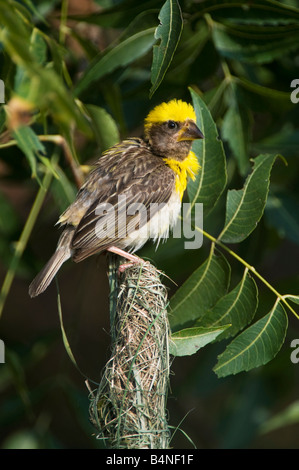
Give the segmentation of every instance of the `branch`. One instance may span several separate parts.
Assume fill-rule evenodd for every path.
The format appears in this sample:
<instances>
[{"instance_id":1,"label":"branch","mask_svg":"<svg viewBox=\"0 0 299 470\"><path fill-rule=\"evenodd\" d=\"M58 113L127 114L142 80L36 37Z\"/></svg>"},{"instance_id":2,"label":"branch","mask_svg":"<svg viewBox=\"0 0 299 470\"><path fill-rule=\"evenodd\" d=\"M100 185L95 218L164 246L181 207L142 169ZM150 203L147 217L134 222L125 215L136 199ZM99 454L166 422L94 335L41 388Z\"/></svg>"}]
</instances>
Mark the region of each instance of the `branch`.
<instances>
[{"instance_id":1,"label":"branch","mask_svg":"<svg viewBox=\"0 0 299 470\"><path fill-rule=\"evenodd\" d=\"M232 250L223 243L215 238L211 235L199 227L195 225L195 229L201 233L215 244L220 247L236 259L242 264L254 275L263 283L267 286L267 288L273 292L281 302L283 302L290 311L294 314L297 319L299 319L298 313L290 306L286 299L287 295L281 295L262 275L252 266Z\"/></svg>"}]
</instances>

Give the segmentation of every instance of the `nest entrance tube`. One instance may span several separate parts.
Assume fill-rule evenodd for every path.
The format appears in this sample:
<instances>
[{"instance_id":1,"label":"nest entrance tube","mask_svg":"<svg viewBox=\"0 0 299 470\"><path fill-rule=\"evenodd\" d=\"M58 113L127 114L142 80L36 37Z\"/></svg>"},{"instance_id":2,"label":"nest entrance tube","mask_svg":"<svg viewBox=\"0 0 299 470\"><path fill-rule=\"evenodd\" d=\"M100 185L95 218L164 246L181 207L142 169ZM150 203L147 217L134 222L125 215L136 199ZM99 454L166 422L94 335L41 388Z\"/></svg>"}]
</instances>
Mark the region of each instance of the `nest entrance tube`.
<instances>
[{"instance_id":1,"label":"nest entrance tube","mask_svg":"<svg viewBox=\"0 0 299 470\"><path fill-rule=\"evenodd\" d=\"M114 255L109 255L110 260L109 265L110 297L110 314L112 347L111 356L104 369L100 385L91 400L90 411L91 421L100 432L98 437L104 439L107 447L117 449L168 449L170 436L166 415L166 406L169 381L169 336L170 332L167 314L167 291L160 279L160 274L154 266L147 262L129 267L119 276L118 271L119 264Z\"/></svg>"}]
</instances>

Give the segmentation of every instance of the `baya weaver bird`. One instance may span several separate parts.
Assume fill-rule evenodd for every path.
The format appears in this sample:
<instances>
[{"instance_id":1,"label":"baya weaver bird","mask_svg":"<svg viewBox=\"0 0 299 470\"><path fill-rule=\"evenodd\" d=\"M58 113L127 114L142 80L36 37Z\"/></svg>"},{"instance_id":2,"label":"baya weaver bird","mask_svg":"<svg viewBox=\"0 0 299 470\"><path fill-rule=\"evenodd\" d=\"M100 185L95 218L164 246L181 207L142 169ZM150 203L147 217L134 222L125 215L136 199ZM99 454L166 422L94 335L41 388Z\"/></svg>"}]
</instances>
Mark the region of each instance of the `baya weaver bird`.
<instances>
[{"instance_id":1,"label":"baya weaver bird","mask_svg":"<svg viewBox=\"0 0 299 470\"><path fill-rule=\"evenodd\" d=\"M146 117L144 125L144 138L128 138L106 150L98 160L77 195L75 200L60 217L58 221L64 228L57 245L56 251L42 270L30 284L29 293L31 297L37 296L46 289L64 262L71 258L77 263L92 255L106 250L118 254L133 263L143 261L134 254L150 238L157 241L168 236L169 229L173 227L180 213L182 197L189 177L194 180L199 168L199 164L195 155L191 150L192 142L196 139L202 139L203 135L197 126L195 112L191 104L175 99L157 106ZM141 204L145 211L145 217L140 217L141 211L128 211L129 207L135 207ZM116 232L114 221L111 216L116 216L118 223ZM99 210L103 206L113 210Z\"/></svg>"}]
</instances>

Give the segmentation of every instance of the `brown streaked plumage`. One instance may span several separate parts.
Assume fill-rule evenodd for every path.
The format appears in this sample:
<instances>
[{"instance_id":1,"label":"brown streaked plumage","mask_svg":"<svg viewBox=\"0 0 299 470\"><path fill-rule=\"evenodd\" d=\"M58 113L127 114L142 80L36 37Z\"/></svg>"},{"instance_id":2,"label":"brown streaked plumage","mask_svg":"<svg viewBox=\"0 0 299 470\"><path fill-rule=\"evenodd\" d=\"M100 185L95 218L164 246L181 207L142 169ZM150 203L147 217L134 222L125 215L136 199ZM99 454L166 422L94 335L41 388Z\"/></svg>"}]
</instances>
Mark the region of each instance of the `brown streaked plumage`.
<instances>
[{"instance_id":1,"label":"brown streaked plumage","mask_svg":"<svg viewBox=\"0 0 299 470\"><path fill-rule=\"evenodd\" d=\"M203 137L192 118L189 118L189 108L185 109L181 120L146 123L146 140L139 138L129 138L112 147L101 156L79 191L75 200L60 217L58 223L64 226L56 251L43 269L32 282L29 288L30 297L35 297L46 289L61 266L67 259L72 258L75 262L79 262L94 254L107 250L118 252L124 250L135 251L141 247L149 237L158 240L168 232L169 226L173 226L179 212L182 194L177 189L178 178L183 178L185 183L187 175L184 163L190 154L192 140ZM149 233L145 232L148 222L156 220L159 215L169 217L169 222L163 227L154 224ZM146 221L138 211L128 216L127 211L132 204L142 204L146 211ZM101 203L114 210L103 215ZM123 221L116 228L111 217L115 217L116 221ZM99 233L99 224L105 224L105 229ZM128 258L134 260L135 256L126 254ZM175 103L181 105L192 107L182 102ZM179 164L173 166L173 159Z\"/></svg>"}]
</instances>

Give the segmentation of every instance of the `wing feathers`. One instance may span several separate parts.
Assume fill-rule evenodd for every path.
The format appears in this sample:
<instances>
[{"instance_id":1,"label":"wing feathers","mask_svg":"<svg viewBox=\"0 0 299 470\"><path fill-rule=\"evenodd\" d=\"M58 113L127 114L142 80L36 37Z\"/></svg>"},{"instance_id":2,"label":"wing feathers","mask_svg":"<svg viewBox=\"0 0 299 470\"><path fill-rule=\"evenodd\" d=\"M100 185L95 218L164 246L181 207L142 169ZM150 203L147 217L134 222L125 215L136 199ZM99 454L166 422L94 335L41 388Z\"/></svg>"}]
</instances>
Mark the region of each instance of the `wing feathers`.
<instances>
[{"instance_id":1,"label":"wing feathers","mask_svg":"<svg viewBox=\"0 0 299 470\"><path fill-rule=\"evenodd\" d=\"M175 174L164 162L162 158L153 154L143 140L135 138L126 140L108 150L98 161L95 168L90 174L86 182L79 192L75 201L61 218L61 222L75 225L76 229L71 244L73 259L77 262L82 260L113 245L124 249L127 244L123 241L130 233L143 226L159 208L151 207L151 203L165 203L169 201L175 186ZM137 204L142 204L142 209L138 211ZM76 214L81 211L79 221Z\"/></svg>"}]
</instances>

